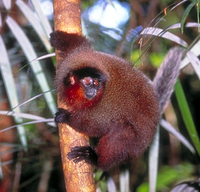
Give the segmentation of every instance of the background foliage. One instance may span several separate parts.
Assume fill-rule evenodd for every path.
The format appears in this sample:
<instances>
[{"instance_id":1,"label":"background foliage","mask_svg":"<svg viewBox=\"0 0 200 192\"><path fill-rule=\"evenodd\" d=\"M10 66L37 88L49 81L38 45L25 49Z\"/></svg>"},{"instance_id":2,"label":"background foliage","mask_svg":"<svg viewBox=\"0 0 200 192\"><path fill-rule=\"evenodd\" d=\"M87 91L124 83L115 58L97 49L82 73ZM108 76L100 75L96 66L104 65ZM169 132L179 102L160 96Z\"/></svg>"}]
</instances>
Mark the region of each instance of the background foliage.
<instances>
[{"instance_id":1,"label":"background foliage","mask_svg":"<svg viewBox=\"0 0 200 192\"><path fill-rule=\"evenodd\" d=\"M0 191L64 191L65 187L63 181L57 129L53 121L53 117L56 111L56 96L53 85L53 81L55 73L55 62L49 40L49 35L53 27L52 2L48 0L44 1L34 0L30 1L14 0L1 0L0 5L0 106L0 158L1 162L0 175L1 180ZM155 173L157 177L157 191L168 191L176 184L182 181L195 179L199 178L199 155L200 148L198 139L200 123L199 119L200 109L200 84L199 80L200 74L199 62L197 57L200 53L199 36L199 6L198 1L189 1L153 0L147 1L119 1L118 5L115 1L81 1L83 24L83 33L90 39L96 50L111 53L129 59L148 76L153 79L157 68L169 49L178 44L192 50L194 54L190 61L193 65L187 65L180 73L180 83L168 106L165 111L164 118L174 126L184 137L182 142L189 142L191 146L183 145L178 138L168 133L174 129L167 130L160 127L158 163L158 173L155 160L155 171L149 173L151 179ZM148 152L138 160L133 160L127 168L121 167L110 171L108 176L101 178L102 172L97 170L95 177L98 190L105 191L135 191L139 192L148 191L148 168L153 166L148 161ZM177 43L175 37L165 33L168 27L179 22L176 28L169 31L179 39ZM162 29L162 35L166 34L166 38L158 37L160 33L154 34L157 28ZM118 18L115 21L111 20L113 16ZM124 11L120 10L119 5L123 7ZM139 35L143 29L143 36ZM113 15L116 10L117 16ZM148 31L144 31L145 27Z\"/></svg>"}]
</instances>

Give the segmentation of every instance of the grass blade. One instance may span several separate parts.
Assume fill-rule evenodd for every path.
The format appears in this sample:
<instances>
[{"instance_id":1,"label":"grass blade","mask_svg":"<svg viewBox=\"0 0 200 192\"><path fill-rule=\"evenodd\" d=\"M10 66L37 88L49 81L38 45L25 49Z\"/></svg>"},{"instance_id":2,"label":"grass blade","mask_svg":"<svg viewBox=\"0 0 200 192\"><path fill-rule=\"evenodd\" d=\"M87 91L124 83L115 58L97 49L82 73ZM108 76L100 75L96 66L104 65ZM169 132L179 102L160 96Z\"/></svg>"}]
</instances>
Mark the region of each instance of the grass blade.
<instances>
[{"instance_id":1,"label":"grass blade","mask_svg":"<svg viewBox=\"0 0 200 192\"><path fill-rule=\"evenodd\" d=\"M196 4L196 1L194 1L189 4L191 5L188 5L183 14L181 20L181 31L183 34L184 28L185 21L189 14L189 13L194 5Z\"/></svg>"},{"instance_id":2,"label":"grass blade","mask_svg":"<svg viewBox=\"0 0 200 192\"><path fill-rule=\"evenodd\" d=\"M175 86L175 94L177 98L178 103L181 113L182 116L186 127L192 141L199 155L200 155L200 144L199 139L194 123L190 112L189 107L184 94L180 81L178 80Z\"/></svg>"}]
</instances>

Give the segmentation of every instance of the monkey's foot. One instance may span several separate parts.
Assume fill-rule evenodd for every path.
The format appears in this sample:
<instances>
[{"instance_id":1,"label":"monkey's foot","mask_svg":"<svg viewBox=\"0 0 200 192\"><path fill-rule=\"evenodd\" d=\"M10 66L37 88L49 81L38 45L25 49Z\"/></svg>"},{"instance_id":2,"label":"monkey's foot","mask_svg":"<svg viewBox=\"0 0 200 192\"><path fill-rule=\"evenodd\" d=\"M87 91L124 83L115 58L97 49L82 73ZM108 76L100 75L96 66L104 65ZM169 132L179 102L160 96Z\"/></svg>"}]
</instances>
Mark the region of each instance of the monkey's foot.
<instances>
[{"instance_id":1,"label":"monkey's foot","mask_svg":"<svg viewBox=\"0 0 200 192\"><path fill-rule=\"evenodd\" d=\"M57 123L67 123L67 121L70 115L70 113L66 110L62 108L59 108L57 113L55 115L54 121Z\"/></svg>"},{"instance_id":2,"label":"monkey's foot","mask_svg":"<svg viewBox=\"0 0 200 192\"><path fill-rule=\"evenodd\" d=\"M78 162L84 160L88 163L95 165L97 165L97 161L98 157L96 153L93 148L94 147L88 146L77 146L73 148L72 148L71 152L68 153L68 157L70 160L73 159L73 162L77 163Z\"/></svg>"}]
</instances>

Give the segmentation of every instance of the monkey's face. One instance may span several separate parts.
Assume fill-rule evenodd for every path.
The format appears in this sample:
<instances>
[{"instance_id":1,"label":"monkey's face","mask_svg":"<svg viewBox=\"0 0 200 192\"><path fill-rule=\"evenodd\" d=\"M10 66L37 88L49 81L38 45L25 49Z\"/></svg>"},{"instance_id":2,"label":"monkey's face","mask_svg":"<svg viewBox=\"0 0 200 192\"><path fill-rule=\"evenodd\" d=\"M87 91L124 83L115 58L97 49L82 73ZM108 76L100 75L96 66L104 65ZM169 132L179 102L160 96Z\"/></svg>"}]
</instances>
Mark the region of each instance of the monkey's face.
<instances>
[{"instance_id":1,"label":"monkey's face","mask_svg":"<svg viewBox=\"0 0 200 192\"><path fill-rule=\"evenodd\" d=\"M95 69L91 67L85 67L83 68L71 71L66 76L63 81L64 88L65 102L66 100L68 106L71 108L72 112L79 110L82 110L90 108L96 104L97 104L100 99L101 99L103 92L105 83L105 79L101 73Z\"/></svg>"}]
</instances>

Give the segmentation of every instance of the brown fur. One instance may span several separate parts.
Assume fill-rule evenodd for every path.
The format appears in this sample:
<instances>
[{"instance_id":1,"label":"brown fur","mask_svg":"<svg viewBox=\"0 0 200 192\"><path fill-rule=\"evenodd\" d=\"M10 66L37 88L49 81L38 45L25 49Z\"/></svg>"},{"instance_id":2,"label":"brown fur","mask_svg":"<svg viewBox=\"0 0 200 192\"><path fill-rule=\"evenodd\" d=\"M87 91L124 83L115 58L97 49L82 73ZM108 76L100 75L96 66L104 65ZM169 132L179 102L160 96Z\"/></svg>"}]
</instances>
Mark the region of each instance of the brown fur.
<instances>
[{"instance_id":1,"label":"brown fur","mask_svg":"<svg viewBox=\"0 0 200 192\"><path fill-rule=\"evenodd\" d=\"M149 79L136 69L132 67L129 62L118 57L103 53L94 51L85 38L82 38L83 46L79 45L75 50L71 44L68 50L66 47L62 63L57 71L55 82L57 93L61 99L61 101L67 103L69 109L69 114L66 122L75 129L92 137L96 137L100 138L99 142L95 150L98 156L97 165L98 166L103 169L108 169L114 165L126 162L132 158L140 156L147 148L150 144L154 134L159 118L159 113L158 100L154 89ZM94 99L86 102L91 102L90 107L86 106L74 106L70 100L66 97L66 89L68 89L63 82L68 74L84 67L89 67L96 70L100 73L103 80L101 88L97 91L98 98L93 102ZM56 43L53 44L57 48ZM56 39L56 34L53 38Z\"/></svg>"}]
</instances>

